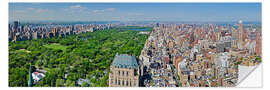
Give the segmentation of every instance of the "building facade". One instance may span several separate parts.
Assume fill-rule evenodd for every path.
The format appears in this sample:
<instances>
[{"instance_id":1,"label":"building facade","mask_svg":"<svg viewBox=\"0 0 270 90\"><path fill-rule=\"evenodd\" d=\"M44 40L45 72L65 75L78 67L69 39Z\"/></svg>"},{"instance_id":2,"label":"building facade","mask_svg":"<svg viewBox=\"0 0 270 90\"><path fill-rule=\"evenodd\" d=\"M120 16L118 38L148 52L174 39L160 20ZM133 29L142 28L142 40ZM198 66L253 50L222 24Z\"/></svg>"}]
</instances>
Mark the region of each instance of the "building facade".
<instances>
[{"instance_id":1,"label":"building facade","mask_svg":"<svg viewBox=\"0 0 270 90\"><path fill-rule=\"evenodd\" d=\"M138 87L139 85L139 79L140 73L139 68L138 61L137 61L135 56L130 56L126 54L119 55L117 54L114 59L114 60L111 65L110 69L109 78L109 87Z\"/></svg>"}]
</instances>

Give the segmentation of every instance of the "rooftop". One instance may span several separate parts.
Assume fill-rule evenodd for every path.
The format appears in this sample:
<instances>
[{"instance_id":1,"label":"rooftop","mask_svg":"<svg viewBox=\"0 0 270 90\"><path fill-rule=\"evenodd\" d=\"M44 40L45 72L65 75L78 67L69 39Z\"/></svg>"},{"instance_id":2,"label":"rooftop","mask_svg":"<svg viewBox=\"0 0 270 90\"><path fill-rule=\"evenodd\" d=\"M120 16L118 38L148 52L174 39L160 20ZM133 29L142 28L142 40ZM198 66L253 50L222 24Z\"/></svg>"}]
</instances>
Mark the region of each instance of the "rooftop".
<instances>
[{"instance_id":1,"label":"rooftop","mask_svg":"<svg viewBox=\"0 0 270 90\"><path fill-rule=\"evenodd\" d=\"M116 55L116 57L115 57L113 62L112 65L113 66L115 66L121 68L133 68L134 69L138 67L138 64L135 56L131 56L126 54L122 54L120 55Z\"/></svg>"}]
</instances>

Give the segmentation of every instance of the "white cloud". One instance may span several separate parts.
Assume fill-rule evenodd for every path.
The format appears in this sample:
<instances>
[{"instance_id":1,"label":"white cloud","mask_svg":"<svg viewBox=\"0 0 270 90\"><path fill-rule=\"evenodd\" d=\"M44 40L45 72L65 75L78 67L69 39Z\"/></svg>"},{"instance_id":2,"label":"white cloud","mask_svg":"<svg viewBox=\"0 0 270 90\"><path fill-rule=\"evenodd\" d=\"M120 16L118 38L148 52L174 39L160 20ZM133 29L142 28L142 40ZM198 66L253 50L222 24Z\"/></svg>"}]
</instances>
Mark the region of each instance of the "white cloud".
<instances>
[{"instance_id":1,"label":"white cloud","mask_svg":"<svg viewBox=\"0 0 270 90\"><path fill-rule=\"evenodd\" d=\"M64 9L64 11L71 13L76 13L81 12L87 10L87 7L86 7L79 5L72 5L74 6L69 6L69 7Z\"/></svg>"},{"instance_id":2,"label":"white cloud","mask_svg":"<svg viewBox=\"0 0 270 90\"><path fill-rule=\"evenodd\" d=\"M99 13L108 12L112 12L116 10L115 8L108 8L99 10L94 10L91 12L95 13Z\"/></svg>"},{"instance_id":3,"label":"white cloud","mask_svg":"<svg viewBox=\"0 0 270 90\"><path fill-rule=\"evenodd\" d=\"M102 13L106 10L94 10L91 12L96 13Z\"/></svg>"},{"instance_id":4,"label":"white cloud","mask_svg":"<svg viewBox=\"0 0 270 90\"><path fill-rule=\"evenodd\" d=\"M71 9L80 9L85 8L83 6L79 5L73 5L75 6L70 6Z\"/></svg>"},{"instance_id":5,"label":"white cloud","mask_svg":"<svg viewBox=\"0 0 270 90\"><path fill-rule=\"evenodd\" d=\"M37 9L36 12L39 13L48 12L50 10L46 9Z\"/></svg>"},{"instance_id":6,"label":"white cloud","mask_svg":"<svg viewBox=\"0 0 270 90\"><path fill-rule=\"evenodd\" d=\"M25 8L27 9L19 10L15 10L15 13L31 13L35 12L38 13L49 12L49 9L37 8Z\"/></svg>"},{"instance_id":7,"label":"white cloud","mask_svg":"<svg viewBox=\"0 0 270 90\"><path fill-rule=\"evenodd\" d=\"M115 11L115 8L108 8L106 9L104 10L106 11Z\"/></svg>"},{"instance_id":8,"label":"white cloud","mask_svg":"<svg viewBox=\"0 0 270 90\"><path fill-rule=\"evenodd\" d=\"M34 10L36 8L27 8L27 10Z\"/></svg>"},{"instance_id":9,"label":"white cloud","mask_svg":"<svg viewBox=\"0 0 270 90\"><path fill-rule=\"evenodd\" d=\"M15 10L14 13L27 13L27 11L25 10Z\"/></svg>"},{"instance_id":10,"label":"white cloud","mask_svg":"<svg viewBox=\"0 0 270 90\"><path fill-rule=\"evenodd\" d=\"M142 13L127 13L128 16L144 16L144 14Z\"/></svg>"}]
</instances>

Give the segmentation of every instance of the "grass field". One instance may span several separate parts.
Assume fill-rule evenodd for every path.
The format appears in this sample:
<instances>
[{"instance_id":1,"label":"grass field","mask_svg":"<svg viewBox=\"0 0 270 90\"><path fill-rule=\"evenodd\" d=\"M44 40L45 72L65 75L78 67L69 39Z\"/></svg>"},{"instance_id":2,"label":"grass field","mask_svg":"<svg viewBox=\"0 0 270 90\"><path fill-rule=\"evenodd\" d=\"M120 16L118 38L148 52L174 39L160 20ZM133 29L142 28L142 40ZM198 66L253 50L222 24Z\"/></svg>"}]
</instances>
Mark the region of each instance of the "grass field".
<instances>
[{"instance_id":1,"label":"grass field","mask_svg":"<svg viewBox=\"0 0 270 90\"><path fill-rule=\"evenodd\" d=\"M61 45L57 43L54 43L50 44L44 45L45 47L54 49L61 50L65 52L67 47L68 46Z\"/></svg>"}]
</instances>

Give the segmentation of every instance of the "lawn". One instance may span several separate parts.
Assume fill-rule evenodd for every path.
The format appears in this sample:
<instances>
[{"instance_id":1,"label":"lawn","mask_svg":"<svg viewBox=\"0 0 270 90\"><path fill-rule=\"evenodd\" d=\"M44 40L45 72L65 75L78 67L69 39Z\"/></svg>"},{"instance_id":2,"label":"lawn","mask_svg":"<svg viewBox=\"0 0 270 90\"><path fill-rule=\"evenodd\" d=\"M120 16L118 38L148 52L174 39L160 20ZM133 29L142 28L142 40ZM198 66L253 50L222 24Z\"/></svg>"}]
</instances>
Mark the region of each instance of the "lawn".
<instances>
[{"instance_id":1,"label":"lawn","mask_svg":"<svg viewBox=\"0 0 270 90\"><path fill-rule=\"evenodd\" d=\"M54 49L59 50L66 51L67 46L61 45L57 43L54 43L50 44L44 45L45 47Z\"/></svg>"}]
</instances>

